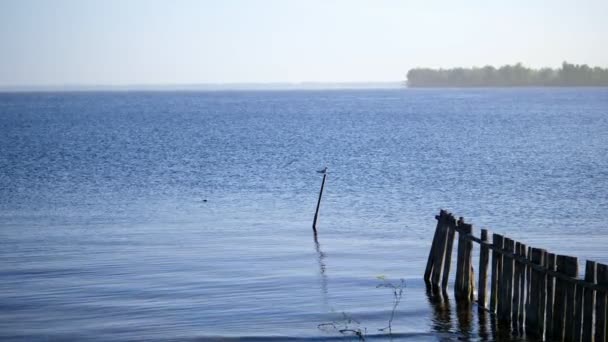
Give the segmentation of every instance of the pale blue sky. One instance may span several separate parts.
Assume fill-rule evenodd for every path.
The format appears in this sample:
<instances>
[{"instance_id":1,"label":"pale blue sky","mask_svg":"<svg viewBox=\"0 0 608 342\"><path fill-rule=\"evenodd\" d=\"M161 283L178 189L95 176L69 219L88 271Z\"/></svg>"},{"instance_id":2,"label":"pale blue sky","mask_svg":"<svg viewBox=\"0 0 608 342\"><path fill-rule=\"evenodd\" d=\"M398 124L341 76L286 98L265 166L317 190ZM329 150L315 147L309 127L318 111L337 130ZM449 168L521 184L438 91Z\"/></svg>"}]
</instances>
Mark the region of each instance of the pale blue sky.
<instances>
[{"instance_id":1,"label":"pale blue sky","mask_svg":"<svg viewBox=\"0 0 608 342\"><path fill-rule=\"evenodd\" d=\"M70 84L99 84L110 85L245 82L360 81L398 81L403 79L408 69L418 66L441 67L495 65L520 62L530 66L558 66L563 61L608 66L608 0L588 1L475 1L307 0L303 1L277 0L158 1L150 0L0 0L0 86Z\"/></svg>"}]
</instances>

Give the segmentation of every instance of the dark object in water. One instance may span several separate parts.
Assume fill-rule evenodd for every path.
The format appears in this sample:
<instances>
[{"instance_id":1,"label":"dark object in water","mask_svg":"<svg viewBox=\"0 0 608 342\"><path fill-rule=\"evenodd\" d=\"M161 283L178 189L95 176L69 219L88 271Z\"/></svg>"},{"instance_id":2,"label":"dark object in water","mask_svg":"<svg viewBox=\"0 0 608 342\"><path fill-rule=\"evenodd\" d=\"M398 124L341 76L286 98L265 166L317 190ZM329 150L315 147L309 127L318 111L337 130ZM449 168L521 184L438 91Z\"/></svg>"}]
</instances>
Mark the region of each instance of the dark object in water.
<instances>
[{"instance_id":1,"label":"dark object in water","mask_svg":"<svg viewBox=\"0 0 608 342\"><path fill-rule=\"evenodd\" d=\"M316 172L323 173L323 178L321 187L319 195L315 213L313 221L313 230L316 236L317 232L316 227L316 225L318 214L319 209L322 195L326 178L327 174L327 167L325 167L322 171L318 171Z\"/></svg>"}]
</instances>

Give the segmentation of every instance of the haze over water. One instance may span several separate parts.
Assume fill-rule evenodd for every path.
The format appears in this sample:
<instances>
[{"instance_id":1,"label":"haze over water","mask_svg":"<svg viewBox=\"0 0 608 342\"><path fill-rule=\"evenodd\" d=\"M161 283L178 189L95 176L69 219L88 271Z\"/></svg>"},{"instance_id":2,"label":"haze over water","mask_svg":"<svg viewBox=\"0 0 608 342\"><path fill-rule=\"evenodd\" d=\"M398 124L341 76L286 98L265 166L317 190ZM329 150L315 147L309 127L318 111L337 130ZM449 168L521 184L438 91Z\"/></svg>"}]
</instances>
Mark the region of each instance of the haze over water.
<instances>
[{"instance_id":1,"label":"haze over water","mask_svg":"<svg viewBox=\"0 0 608 342\"><path fill-rule=\"evenodd\" d=\"M343 91L30 93L0 94L0 249L0 338L4 340L127 340L206 339L214 336L237 337L328 339L343 337L337 332L318 329L318 324L342 320L342 311L360 322L360 327L382 339L393 301L389 290L376 287L381 275L392 281L404 278L407 286L393 324L393 333L406 340L485 339L485 323L456 317L453 306L447 314L429 303L421 281L439 207L448 209L474 223L534 246L605 263L608 232L602 213L608 205L608 90L604 88L564 89L370 90ZM320 213L318 245L313 239L311 223L321 178L315 170L330 167Z\"/></svg>"}]
</instances>

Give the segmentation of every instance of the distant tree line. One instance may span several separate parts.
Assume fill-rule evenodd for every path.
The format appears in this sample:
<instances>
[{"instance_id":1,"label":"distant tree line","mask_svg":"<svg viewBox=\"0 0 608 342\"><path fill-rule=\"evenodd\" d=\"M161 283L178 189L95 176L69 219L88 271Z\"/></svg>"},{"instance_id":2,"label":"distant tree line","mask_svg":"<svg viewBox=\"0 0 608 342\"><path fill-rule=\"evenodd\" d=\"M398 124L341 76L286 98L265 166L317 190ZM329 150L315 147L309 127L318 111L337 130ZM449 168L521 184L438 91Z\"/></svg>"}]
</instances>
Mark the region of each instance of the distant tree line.
<instances>
[{"instance_id":1,"label":"distant tree line","mask_svg":"<svg viewBox=\"0 0 608 342\"><path fill-rule=\"evenodd\" d=\"M501 87L524 86L608 86L608 68L590 67L585 64L579 65L563 62L561 68L555 69L549 68L533 69L525 67L520 63L513 65L507 65L497 68L491 66L468 68L441 69L417 68L409 70L407 74L407 85L411 87Z\"/></svg>"}]
</instances>

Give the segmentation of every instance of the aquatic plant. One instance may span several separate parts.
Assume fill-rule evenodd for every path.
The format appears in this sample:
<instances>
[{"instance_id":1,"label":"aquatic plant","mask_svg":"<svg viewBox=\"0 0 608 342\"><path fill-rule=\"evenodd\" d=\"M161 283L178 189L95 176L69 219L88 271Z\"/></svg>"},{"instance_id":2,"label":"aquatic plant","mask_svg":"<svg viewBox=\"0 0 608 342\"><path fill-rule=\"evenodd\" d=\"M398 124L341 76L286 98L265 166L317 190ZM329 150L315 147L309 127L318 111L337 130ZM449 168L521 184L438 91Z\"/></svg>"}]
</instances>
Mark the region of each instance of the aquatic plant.
<instances>
[{"instance_id":1,"label":"aquatic plant","mask_svg":"<svg viewBox=\"0 0 608 342\"><path fill-rule=\"evenodd\" d=\"M395 285L382 276L377 278L384 282L376 286L376 288L388 288L392 290L393 298L393 305L387 327L379 329L379 331L384 331L388 330L390 336L392 334L392 322L393 322L396 310L400 303L402 298L404 288L406 287L405 279L400 279L399 284Z\"/></svg>"},{"instance_id":2,"label":"aquatic plant","mask_svg":"<svg viewBox=\"0 0 608 342\"><path fill-rule=\"evenodd\" d=\"M348 335L355 336L361 341L365 341L365 335L367 332L367 327L360 328L360 322L345 312L342 312L342 318L341 320L324 323L319 324L318 327L319 329L327 331L337 331L344 335Z\"/></svg>"},{"instance_id":3,"label":"aquatic plant","mask_svg":"<svg viewBox=\"0 0 608 342\"><path fill-rule=\"evenodd\" d=\"M342 312L342 319L324 323L318 324L318 328L325 331L336 331L344 335L352 336L356 336L360 341L364 341L367 331L367 327L361 327L361 323L346 312ZM392 326L395 316L396 311L402 299L404 290L406 286L405 280L401 278L398 284L394 284L388 280L383 276L379 276L378 279L383 281L375 287L378 288L386 288L391 289L393 296L393 303L391 313L386 327L377 330L384 332L388 331L389 336L392 336Z\"/></svg>"}]
</instances>

